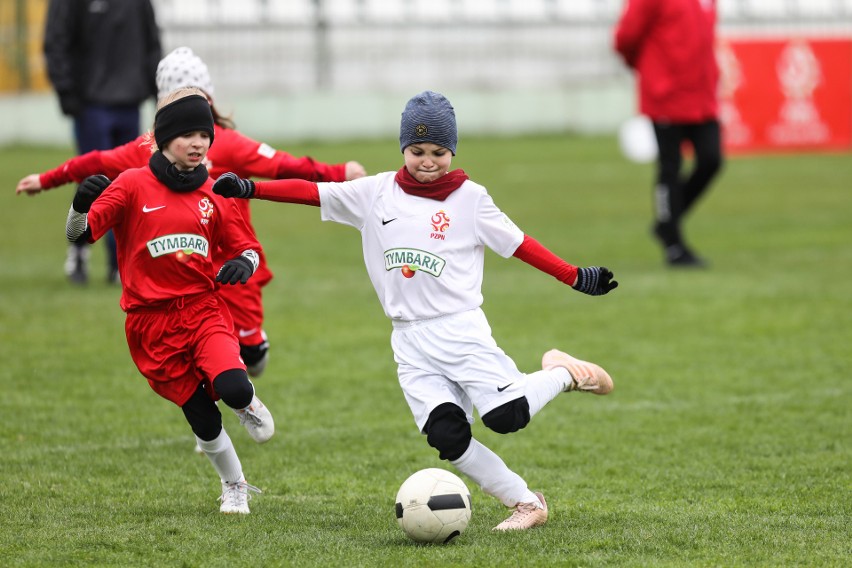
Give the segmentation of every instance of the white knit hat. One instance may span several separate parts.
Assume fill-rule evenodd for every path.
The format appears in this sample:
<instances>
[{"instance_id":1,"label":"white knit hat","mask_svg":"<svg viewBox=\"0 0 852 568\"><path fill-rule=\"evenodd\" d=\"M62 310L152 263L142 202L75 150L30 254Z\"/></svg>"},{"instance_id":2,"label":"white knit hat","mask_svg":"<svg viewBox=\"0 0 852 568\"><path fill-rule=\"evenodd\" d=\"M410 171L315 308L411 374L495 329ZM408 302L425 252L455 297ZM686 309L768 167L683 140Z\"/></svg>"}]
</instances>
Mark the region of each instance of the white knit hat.
<instances>
[{"instance_id":1,"label":"white knit hat","mask_svg":"<svg viewBox=\"0 0 852 568\"><path fill-rule=\"evenodd\" d=\"M178 47L161 60L158 65L156 75L156 80L158 91L158 98L162 98L172 91L181 87L197 87L203 90L211 99L214 95L214 88L207 67L200 57L196 56L189 47Z\"/></svg>"}]
</instances>

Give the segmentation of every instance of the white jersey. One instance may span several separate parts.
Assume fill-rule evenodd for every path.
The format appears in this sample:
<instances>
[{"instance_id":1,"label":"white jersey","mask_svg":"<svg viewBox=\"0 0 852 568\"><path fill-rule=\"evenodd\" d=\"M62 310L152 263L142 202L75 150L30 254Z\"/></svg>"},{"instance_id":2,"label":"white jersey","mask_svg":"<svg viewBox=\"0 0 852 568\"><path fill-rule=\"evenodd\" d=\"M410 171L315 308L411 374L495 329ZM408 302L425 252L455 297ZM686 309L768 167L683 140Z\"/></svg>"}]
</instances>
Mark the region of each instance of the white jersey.
<instances>
[{"instance_id":1,"label":"white jersey","mask_svg":"<svg viewBox=\"0 0 852 568\"><path fill-rule=\"evenodd\" d=\"M510 257L522 243L524 234L494 203L483 186L467 180L444 201L414 196L405 193L395 181L396 172L387 172L340 183L318 183L322 219L352 226L361 231L363 253L367 271L386 315L393 320L413 321L433 318L477 308L484 302L481 291L485 246L504 258Z\"/></svg>"}]
</instances>

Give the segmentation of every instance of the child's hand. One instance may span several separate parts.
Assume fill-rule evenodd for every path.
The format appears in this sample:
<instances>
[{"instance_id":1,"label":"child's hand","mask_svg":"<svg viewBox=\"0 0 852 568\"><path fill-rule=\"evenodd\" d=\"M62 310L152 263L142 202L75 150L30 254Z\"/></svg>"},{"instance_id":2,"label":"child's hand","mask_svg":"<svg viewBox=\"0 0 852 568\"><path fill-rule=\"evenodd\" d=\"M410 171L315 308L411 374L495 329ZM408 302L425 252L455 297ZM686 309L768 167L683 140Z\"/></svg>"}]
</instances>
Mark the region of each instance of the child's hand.
<instances>
[{"instance_id":1,"label":"child's hand","mask_svg":"<svg viewBox=\"0 0 852 568\"><path fill-rule=\"evenodd\" d=\"M225 262L218 272L215 280L220 283L233 285L237 283L245 284L252 275L254 271L252 263L243 256L240 256Z\"/></svg>"},{"instance_id":2,"label":"child's hand","mask_svg":"<svg viewBox=\"0 0 852 568\"><path fill-rule=\"evenodd\" d=\"M618 286L618 282L612 279L614 274L605 267L589 267L587 268L578 268L577 280L572 286L574 289L586 294L594 296L605 295Z\"/></svg>"},{"instance_id":3,"label":"child's hand","mask_svg":"<svg viewBox=\"0 0 852 568\"><path fill-rule=\"evenodd\" d=\"M367 175L366 169L359 162L355 161L350 161L345 163L345 178L347 181L363 177Z\"/></svg>"},{"instance_id":4,"label":"child's hand","mask_svg":"<svg viewBox=\"0 0 852 568\"><path fill-rule=\"evenodd\" d=\"M99 174L87 177L78 187L74 197L72 205L73 209L79 213L87 213L96 199L111 183L107 177Z\"/></svg>"},{"instance_id":5,"label":"child's hand","mask_svg":"<svg viewBox=\"0 0 852 568\"><path fill-rule=\"evenodd\" d=\"M43 189L40 182L40 174L30 174L19 181L16 187L16 194L25 193L31 196L41 192Z\"/></svg>"},{"instance_id":6,"label":"child's hand","mask_svg":"<svg viewBox=\"0 0 852 568\"><path fill-rule=\"evenodd\" d=\"M227 172L218 178L213 185L213 189L214 193L224 196L224 197L249 199L254 195L255 185L253 181L249 179L242 179L232 172Z\"/></svg>"}]
</instances>

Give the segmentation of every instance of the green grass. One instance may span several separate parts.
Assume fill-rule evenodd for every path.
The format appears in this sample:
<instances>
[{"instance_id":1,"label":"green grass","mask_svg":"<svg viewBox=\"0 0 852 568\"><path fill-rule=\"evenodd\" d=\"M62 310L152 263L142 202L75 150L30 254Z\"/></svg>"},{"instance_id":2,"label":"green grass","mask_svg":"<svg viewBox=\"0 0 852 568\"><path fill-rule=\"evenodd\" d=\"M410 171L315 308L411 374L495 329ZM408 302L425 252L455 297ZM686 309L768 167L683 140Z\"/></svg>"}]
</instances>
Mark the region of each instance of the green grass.
<instances>
[{"instance_id":1,"label":"green grass","mask_svg":"<svg viewBox=\"0 0 852 568\"><path fill-rule=\"evenodd\" d=\"M253 219L276 276L264 293L272 360L256 388L276 417L277 436L265 446L254 445L230 413L224 418L250 481L263 489L246 518L218 514L218 482L209 464L192 452L192 437L179 410L152 392L127 355L117 289L105 284L104 246L95 245L90 286L76 289L63 280L64 222L73 191L70 185L32 198L14 195L13 186L22 175L51 168L71 155L68 149L21 147L0 149L0 388L0 563L4 566L547 566L845 566L852 555L852 452L852 354L852 160L848 154L734 158L687 226L689 238L713 266L703 271L667 271L649 234L652 167L625 163L613 139L565 137L462 140L455 164L485 186L520 227L572 263L609 265L622 285L607 298L584 297L517 260L487 253L484 304L498 342L526 372L537 369L542 352L554 346L603 364L615 378L617 389L609 398L567 395L554 401L517 435L499 436L475 424L473 433L549 499L552 520L543 528L521 534L494 534L490 530L507 512L471 482L474 514L467 532L451 546L418 546L408 541L395 524L392 501L406 476L425 467L448 467L418 434L397 384L389 339L390 330L365 274L356 230L320 221L316 208L255 202ZM353 143L281 145L290 152L327 161L360 160L373 173L402 165L394 140Z\"/></svg>"}]
</instances>

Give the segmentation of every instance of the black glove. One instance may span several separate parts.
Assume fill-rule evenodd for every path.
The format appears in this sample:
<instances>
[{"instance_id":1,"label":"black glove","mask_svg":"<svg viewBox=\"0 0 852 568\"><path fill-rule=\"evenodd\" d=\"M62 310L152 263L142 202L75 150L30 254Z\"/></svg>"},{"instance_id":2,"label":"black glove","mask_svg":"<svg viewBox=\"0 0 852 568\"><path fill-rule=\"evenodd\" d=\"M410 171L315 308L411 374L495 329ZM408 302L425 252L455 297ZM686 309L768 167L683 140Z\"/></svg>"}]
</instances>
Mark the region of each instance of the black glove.
<instances>
[{"instance_id":1,"label":"black glove","mask_svg":"<svg viewBox=\"0 0 852 568\"><path fill-rule=\"evenodd\" d=\"M73 209L79 213L87 213L94 202L98 197L111 183L107 177L101 174L87 177L78 187L75 194L72 205Z\"/></svg>"},{"instance_id":2,"label":"black glove","mask_svg":"<svg viewBox=\"0 0 852 568\"><path fill-rule=\"evenodd\" d=\"M578 268L577 280L572 287L581 292L593 296L605 295L618 286L618 282L613 280L613 273L605 267L590 267L586 268Z\"/></svg>"},{"instance_id":3,"label":"black glove","mask_svg":"<svg viewBox=\"0 0 852 568\"><path fill-rule=\"evenodd\" d=\"M255 188L255 182L249 179L242 179L232 172L227 172L219 177L213 185L214 192L225 197L233 197L247 199L251 198L254 194Z\"/></svg>"},{"instance_id":4,"label":"black glove","mask_svg":"<svg viewBox=\"0 0 852 568\"><path fill-rule=\"evenodd\" d=\"M58 93L61 110L64 116L74 117L81 113L83 105L82 102L78 96L72 92L65 92L61 93Z\"/></svg>"},{"instance_id":5,"label":"black glove","mask_svg":"<svg viewBox=\"0 0 852 568\"><path fill-rule=\"evenodd\" d=\"M233 259L226 261L220 269L215 279L218 282L232 285L238 283L245 284L254 271L254 267L250 261L242 256Z\"/></svg>"}]
</instances>

